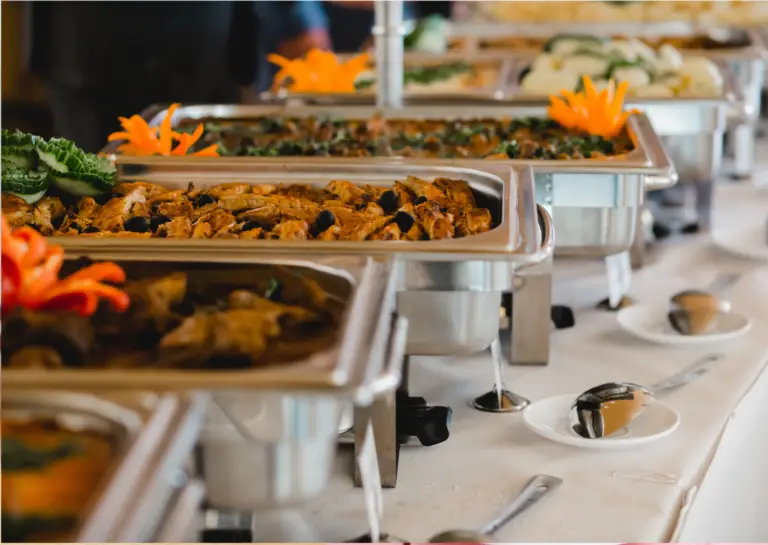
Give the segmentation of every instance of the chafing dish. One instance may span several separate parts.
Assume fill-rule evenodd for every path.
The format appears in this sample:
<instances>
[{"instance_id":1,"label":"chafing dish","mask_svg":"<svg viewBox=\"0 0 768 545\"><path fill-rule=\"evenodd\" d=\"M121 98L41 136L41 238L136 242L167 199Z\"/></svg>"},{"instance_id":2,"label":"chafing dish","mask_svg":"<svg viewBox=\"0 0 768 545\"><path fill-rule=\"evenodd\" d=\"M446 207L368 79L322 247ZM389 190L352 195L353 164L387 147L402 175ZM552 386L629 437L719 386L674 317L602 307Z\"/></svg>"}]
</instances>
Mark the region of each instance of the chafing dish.
<instances>
[{"instance_id":1,"label":"chafing dish","mask_svg":"<svg viewBox=\"0 0 768 545\"><path fill-rule=\"evenodd\" d=\"M144 394L94 395L79 393L40 391L11 391L4 385L2 408L2 418L43 418L57 420L65 429L93 431L103 433L113 441L114 459L101 485L90 500L90 509L82 515L71 541L84 542L115 542L145 488L150 486L161 496L173 487L167 478L181 468L191 449L179 456L170 456L163 438L180 434L190 434L193 442L197 431L184 417L189 411L200 413L205 409L206 397L200 394L180 397L171 395L149 396Z\"/></svg>"},{"instance_id":2,"label":"chafing dish","mask_svg":"<svg viewBox=\"0 0 768 545\"><path fill-rule=\"evenodd\" d=\"M442 87L439 81L434 85L420 85L405 89L403 98L408 102L422 103L447 102L486 101L503 97L511 66L504 55L484 55L478 59L470 59L462 52L448 52L439 56L425 53L405 53L404 58L405 69L418 67L462 63L468 64L480 72L475 85L462 86L456 89ZM284 90L275 92L271 91L264 92L259 95L261 102L284 103L291 105L304 104L363 104L374 103L375 93L370 90L353 93L334 94L294 93ZM371 56L371 65L375 67L375 57Z\"/></svg>"},{"instance_id":3,"label":"chafing dish","mask_svg":"<svg viewBox=\"0 0 768 545\"><path fill-rule=\"evenodd\" d=\"M487 161L446 159L429 161L424 164L463 166L485 169L490 165L530 166L534 168L536 201L551 212L558 236L557 256L600 257L629 249L634 239L637 211L643 201L643 190L661 189L675 184L677 174L651 124L643 114L630 117L629 130L636 142L636 149L622 157L612 157L606 160L527 160ZM180 107L174 114L173 124L205 119L246 119L264 116L285 116L302 117L316 115L328 115L335 119L368 119L378 112L387 117L397 119L463 119L546 116L546 106L543 102L520 105L458 105L451 107L449 116L442 106L416 106L390 111L364 106L283 107L277 106L243 106L221 105ZM223 158L147 157L118 156L117 160L127 175L143 174L145 167L189 168L210 164L254 165L281 164L281 159L227 157ZM151 125L158 125L165 116L165 110L154 109L146 111ZM370 159L362 160L332 158L340 164L374 164ZM292 157L291 162L297 165L318 160ZM114 145L103 150L109 154L116 149Z\"/></svg>"},{"instance_id":4,"label":"chafing dish","mask_svg":"<svg viewBox=\"0 0 768 545\"><path fill-rule=\"evenodd\" d=\"M538 52L546 39L559 34L576 34L600 36L615 36L655 40L709 36L727 46L720 48L699 49L678 47L687 55L704 56L717 62L724 70L727 92L716 100L673 99L646 101L627 100L629 104L643 109L654 123L654 127L672 156L681 179L690 181L713 180L720 170L722 153L722 134L726 128L726 113L735 162L735 175L740 176L750 175L754 168L756 122L759 116L766 54L765 41L757 29L737 29L678 22L649 24L625 23L612 24L578 23L560 24L556 23L529 25L497 23L483 24L457 24L452 27L453 36L460 39L467 56L475 57L504 51L504 47L481 49L480 41L513 37L526 38L532 40L521 48L505 51L514 56L528 58ZM521 70L527 66L527 60L517 60L517 68L510 70L513 78L504 95L514 97L514 89ZM731 107L726 111L726 100Z\"/></svg>"},{"instance_id":5,"label":"chafing dish","mask_svg":"<svg viewBox=\"0 0 768 545\"><path fill-rule=\"evenodd\" d=\"M61 371L3 370L5 386L98 389L209 389L214 400L201 432L199 465L208 492L206 501L213 507L224 509L252 509L298 503L322 491L329 477L336 448L337 431L342 412L350 401L360 406L372 403L375 397L391 392L399 384L407 331L407 319L394 317L396 286L391 260L358 257L302 254L301 259L286 257L279 252L256 256L254 248L242 247L239 252L222 248L207 252L193 249L136 247L107 244L93 246L73 244L67 256L85 255L105 259L122 259L128 271L132 260L145 260L162 269L162 261L224 263L229 267L280 264L296 273L311 275L330 296L343 303L345 309L338 339L329 350L319 352L302 361L248 371L138 370ZM173 480L166 474L167 488L159 488L156 477L173 465L166 462L151 471L141 500L127 513L119 531L123 541L139 541L164 528L161 524L162 506L174 493ZM188 456L198 434L188 432L167 433L160 447L172 460ZM185 417L198 423L199 413Z\"/></svg>"}]
</instances>

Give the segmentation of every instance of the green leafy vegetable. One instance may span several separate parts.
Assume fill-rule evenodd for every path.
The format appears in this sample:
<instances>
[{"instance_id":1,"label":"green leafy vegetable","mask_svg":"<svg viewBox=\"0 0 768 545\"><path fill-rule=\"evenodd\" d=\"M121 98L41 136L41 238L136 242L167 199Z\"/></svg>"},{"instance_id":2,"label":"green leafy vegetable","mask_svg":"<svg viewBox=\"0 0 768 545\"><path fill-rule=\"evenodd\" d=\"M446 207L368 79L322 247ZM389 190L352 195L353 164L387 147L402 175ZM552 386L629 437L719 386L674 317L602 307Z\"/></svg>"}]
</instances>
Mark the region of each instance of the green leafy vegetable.
<instances>
[{"instance_id":1,"label":"green leafy vegetable","mask_svg":"<svg viewBox=\"0 0 768 545\"><path fill-rule=\"evenodd\" d=\"M274 278L270 278L269 283L264 293L264 297L271 300L278 295L282 288L282 284L278 280Z\"/></svg>"},{"instance_id":2,"label":"green leafy vegetable","mask_svg":"<svg viewBox=\"0 0 768 545\"><path fill-rule=\"evenodd\" d=\"M38 171L20 167L16 162L3 156L1 164L2 170L2 185L3 191L20 197L32 204L36 202L42 198L47 190L48 186L48 173L44 171Z\"/></svg>"},{"instance_id":3,"label":"green leafy vegetable","mask_svg":"<svg viewBox=\"0 0 768 545\"><path fill-rule=\"evenodd\" d=\"M54 138L48 142L38 144L37 149L40 160L51 172L51 181L63 190L79 196L95 196L110 191L115 182L116 170L108 159L84 152L68 139Z\"/></svg>"},{"instance_id":4,"label":"green leafy vegetable","mask_svg":"<svg viewBox=\"0 0 768 545\"><path fill-rule=\"evenodd\" d=\"M52 449L45 450L38 448L31 448L26 445L19 438L2 438L2 471L7 472L44 470L48 465L73 456L80 452L79 446L74 443L63 443Z\"/></svg>"},{"instance_id":5,"label":"green leafy vegetable","mask_svg":"<svg viewBox=\"0 0 768 545\"><path fill-rule=\"evenodd\" d=\"M36 144L43 140L38 137L16 130L12 130L2 129L0 136L0 142L2 146L2 154L3 158L14 163L21 168L34 169L37 158L36 151Z\"/></svg>"}]
</instances>

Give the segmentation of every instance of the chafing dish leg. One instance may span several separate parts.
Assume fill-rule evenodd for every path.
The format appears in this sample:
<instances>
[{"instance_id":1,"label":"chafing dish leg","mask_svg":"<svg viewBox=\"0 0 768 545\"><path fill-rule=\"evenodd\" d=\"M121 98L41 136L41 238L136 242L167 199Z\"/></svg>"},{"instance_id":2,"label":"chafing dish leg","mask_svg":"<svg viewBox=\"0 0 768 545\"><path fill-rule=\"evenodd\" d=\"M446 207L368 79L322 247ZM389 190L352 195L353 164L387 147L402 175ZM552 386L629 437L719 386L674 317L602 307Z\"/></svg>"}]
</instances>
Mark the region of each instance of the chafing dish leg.
<instances>
[{"instance_id":1,"label":"chafing dish leg","mask_svg":"<svg viewBox=\"0 0 768 545\"><path fill-rule=\"evenodd\" d=\"M648 211L646 206L640 211L642 212L637 214L637 218L635 238L632 246L630 249L630 258L632 269L639 269L644 266L647 252L648 242L647 231L645 227L645 219L644 214Z\"/></svg>"},{"instance_id":2,"label":"chafing dish leg","mask_svg":"<svg viewBox=\"0 0 768 545\"><path fill-rule=\"evenodd\" d=\"M552 265L551 259L546 263L529 269L518 275L516 279L516 289L512 296L512 313L510 323L510 344L508 361L512 365L547 365L549 361L550 348L552 289Z\"/></svg>"},{"instance_id":3,"label":"chafing dish leg","mask_svg":"<svg viewBox=\"0 0 768 545\"><path fill-rule=\"evenodd\" d=\"M696 200L695 200L699 231L709 231L711 227L712 197L714 184L713 180L700 181L695 184Z\"/></svg>"},{"instance_id":4,"label":"chafing dish leg","mask_svg":"<svg viewBox=\"0 0 768 545\"><path fill-rule=\"evenodd\" d=\"M732 133L733 137L734 170L733 175L736 179L742 179L750 177L754 169L755 154L756 126L753 124L743 124L735 128Z\"/></svg>"},{"instance_id":5,"label":"chafing dish leg","mask_svg":"<svg viewBox=\"0 0 768 545\"><path fill-rule=\"evenodd\" d=\"M407 355L403 364L402 380L398 392L392 392L378 399L369 407L364 408L356 407L354 416L355 454L356 459L361 448L368 422L372 425L378 460L381 484L384 488L394 488L397 483L399 456L399 446L397 424L397 403L398 395L402 389L408 387L409 360ZM354 482L357 487L362 485L361 477L358 464L354 463Z\"/></svg>"}]
</instances>

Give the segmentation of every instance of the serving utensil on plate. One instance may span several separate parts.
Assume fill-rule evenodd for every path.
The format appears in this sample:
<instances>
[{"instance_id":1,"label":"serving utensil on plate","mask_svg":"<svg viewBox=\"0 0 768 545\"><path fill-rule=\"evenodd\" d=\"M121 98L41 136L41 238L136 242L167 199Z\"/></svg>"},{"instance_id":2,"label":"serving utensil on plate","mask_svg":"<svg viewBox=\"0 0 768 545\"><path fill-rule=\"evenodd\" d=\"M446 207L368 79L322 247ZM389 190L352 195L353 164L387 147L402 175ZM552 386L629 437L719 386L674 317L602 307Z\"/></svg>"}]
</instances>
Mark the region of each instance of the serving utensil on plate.
<instances>
[{"instance_id":1,"label":"serving utensil on plate","mask_svg":"<svg viewBox=\"0 0 768 545\"><path fill-rule=\"evenodd\" d=\"M741 273L725 273L717 276L706 290L685 290L677 293L670 298L670 310L667 315L669 322L676 331L684 335L699 335L709 332L715 324L718 316L729 313L731 309L731 302L721 297L723 293L737 282L741 277Z\"/></svg>"},{"instance_id":2,"label":"serving utensil on plate","mask_svg":"<svg viewBox=\"0 0 768 545\"><path fill-rule=\"evenodd\" d=\"M702 358L670 377L649 387L627 382L610 382L591 388L577 397L569 411L569 421L574 432L580 436L589 439L608 437L623 429L642 412L657 397L662 396L689 384L710 370L713 365L724 358L724 354L712 354Z\"/></svg>"},{"instance_id":3,"label":"serving utensil on plate","mask_svg":"<svg viewBox=\"0 0 768 545\"><path fill-rule=\"evenodd\" d=\"M450 530L439 533L431 537L429 543L490 543L494 542L493 534L505 525L537 503L559 487L563 481L556 477L545 475L535 475L526 486L497 516L477 530Z\"/></svg>"}]
</instances>

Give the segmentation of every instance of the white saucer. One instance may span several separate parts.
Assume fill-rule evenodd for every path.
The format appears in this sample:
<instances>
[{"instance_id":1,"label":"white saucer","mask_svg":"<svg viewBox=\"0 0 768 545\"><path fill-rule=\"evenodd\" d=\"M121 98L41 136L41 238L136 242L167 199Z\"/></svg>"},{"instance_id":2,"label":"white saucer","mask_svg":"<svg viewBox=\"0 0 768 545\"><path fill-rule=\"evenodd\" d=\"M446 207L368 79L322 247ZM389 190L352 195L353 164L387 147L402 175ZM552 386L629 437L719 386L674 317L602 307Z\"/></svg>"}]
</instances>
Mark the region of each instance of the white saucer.
<instances>
[{"instance_id":1,"label":"white saucer","mask_svg":"<svg viewBox=\"0 0 768 545\"><path fill-rule=\"evenodd\" d=\"M730 253L737 256L749 259L763 261L768 261L768 228L764 225L758 225L750 227L743 227L739 229L717 229L712 232L712 240L717 246Z\"/></svg>"},{"instance_id":2,"label":"white saucer","mask_svg":"<svg viewBox=\"0 0 768 545\"><path fill-rule=\"evenodd\" d=\"M735 312L720 315L717 319L714 329L709 333L698 335L683 335L674 330L668 320L666 307L659 305L647 305L637 304L620 310L617 314L618 323L624 330L634 336L656 344L684 346L707 344L726 341L740 336L748 332L752 326L751 320L745 316Z\"/></svg>"},{"instance_id":3,"label":"white saucer","mask_svg":"<svg viewBox=\"0 0 768 545\"><path fill-rule=\"evenodd\" d=\"M657 400L650 404L643 413L636 418L624 432L620 431L613 436L599 439L586 439L576 434L571 428L568 416L571 406L579 393L574 393L550 397L533 403L522 413L525 426L538 435L554 442L582 448L601 449L622 449L652 442L671 435L679 426L680 416L674 409Z\"/></svg>"}]
</instances>

